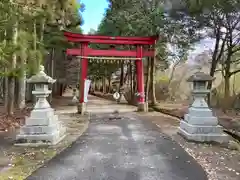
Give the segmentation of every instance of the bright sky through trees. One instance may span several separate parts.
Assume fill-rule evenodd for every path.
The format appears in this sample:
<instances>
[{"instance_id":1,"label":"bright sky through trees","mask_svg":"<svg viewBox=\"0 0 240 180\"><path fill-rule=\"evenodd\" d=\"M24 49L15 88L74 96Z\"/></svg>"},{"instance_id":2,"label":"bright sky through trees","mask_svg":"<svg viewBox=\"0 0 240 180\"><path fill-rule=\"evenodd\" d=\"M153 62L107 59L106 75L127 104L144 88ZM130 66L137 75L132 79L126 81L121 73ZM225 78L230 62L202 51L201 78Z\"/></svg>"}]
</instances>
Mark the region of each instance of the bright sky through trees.
<instances>
[{"instance_id":1,"label":"bright sky through trees","mask_svg":"<svg viewBox=\"0 0 240 180\"><path fill-rule=\"evenodd\" d=\"M86 34L92 29L97 30L97 28L101 21L104 16L105 10L108 6L108 4L107 0L81 0L81 2L85 5L85 9L83 13L82 14L84 22L84 23L82 26L82 27L84 34ZM213 41L209 39L204 39L206 40L201 40L201 42L196 46L196 50L195 50L190 54L193 56L194 56L199 53L210 48L213 48Z\"/></svg>"},{"instance_id":2,"label":"bright sky through trees","mask_svg":"<svg viewBox=\"0 0 240 180\"><path fill-rule=\"evenodd\" d=\"M82 14L84 21L84 25L83 23L82 28L85 34L86 33L87 33L91 30L89 29L94 29L96 30L104 15L105 11L105 10L108 6L107 0L81 0L81 2L85 5L85 9L83 13Z\"/></svg>"}]
</instances>

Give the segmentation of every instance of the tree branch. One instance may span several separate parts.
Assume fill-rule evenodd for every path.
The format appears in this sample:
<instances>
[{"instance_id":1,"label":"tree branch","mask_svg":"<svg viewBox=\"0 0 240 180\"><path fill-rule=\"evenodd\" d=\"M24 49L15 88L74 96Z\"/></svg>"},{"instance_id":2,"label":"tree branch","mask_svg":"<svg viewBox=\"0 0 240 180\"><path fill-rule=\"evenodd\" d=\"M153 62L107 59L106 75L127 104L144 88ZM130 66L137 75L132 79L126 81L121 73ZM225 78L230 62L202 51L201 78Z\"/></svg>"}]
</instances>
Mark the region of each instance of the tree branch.
<instances>
[{"instance_id":1,"label":"tree branch","mask_svg":"<svg viewBox=\"0 0 240 180\"><path fill-rule=\"evenodd\" d=\"M236 48L236 49L231 51L232 55L233 54L237 52L240 51L240 47Z\"/></svg>"},{"instance_id":2,"label":"tree branch","mask_svg":"<svg viewBox=\"0 0 240 180\"><path fill-rule=\"evenodd\" d=\"M229 73L230 77L231 76L240 72L240 69L236 70L232 72Z\"/></svg>"},{"instance_id":3,"label":"tree branch","mask_svg":"<svg viewBox=\"0 0 240 180\"><path fill-rule=\"evenodd\" d=\"M217 28L215 33L217 34L215 36L216 38L214 50L212 57L213 62L214 61L217 61L217 55L219 47L220 39L220 27Z\"/></svg>"},{"instance_id":4,"label":"tree branch","mask_svg":"<svg viewBox=\"0 0 240 180\"><path fill-rule=\"evenodd\" d=\"M222 70L223 69L219 69L215 70L215 72L221 72Z\"/></svg>"},{"instance_id":5,"label":"tree branch","mask_svg":"<svg viewBox=\"0 0 240 180\"><path fill-rule=\"evenodd\" d=\"M237 59L233 61L231 61L231 63L235 63L239 64L240 62L240 58Z\"/></svg>"},{"instance_id":6,"label":"tree branch","mask_svg":"<svg viewBox=\"0 0 240 180\"><path fill-rule=\"evenodd\" d=\"M224 48L226 43L226 38L227 40L226 36L225 36L221 45L221 48L219 53L216 57L218 62L220 60L224 52Z\"/></svg>"}]
</instances>

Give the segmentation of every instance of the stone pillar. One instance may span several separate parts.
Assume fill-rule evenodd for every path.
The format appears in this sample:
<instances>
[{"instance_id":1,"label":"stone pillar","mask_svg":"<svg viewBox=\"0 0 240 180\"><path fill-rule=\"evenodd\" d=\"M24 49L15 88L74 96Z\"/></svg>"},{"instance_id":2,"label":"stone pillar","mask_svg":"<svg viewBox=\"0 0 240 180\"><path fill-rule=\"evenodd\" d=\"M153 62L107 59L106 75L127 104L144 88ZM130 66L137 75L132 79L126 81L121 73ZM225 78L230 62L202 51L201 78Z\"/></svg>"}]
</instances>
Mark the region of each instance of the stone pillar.
<instances>
[{"instance_id":1,"label":"stone pillar","mask_svg":"<svg viewBox=\"0 0 240 180\"><path fill-rule=\"evenodd\" d=\"M138 101L138 111L145 111L145 105L144 82L144 73L142 57L143 55L143 51L142 46L139 46L138 44L137 49L137 58L141 58L140 60L136 60L136 65L137 81L137 89L138 93L137 91Z\"/></svg>"},{"instance_id":2,"label":"stone pillar","mask_svg":"<svg viewBox=\"0 0 240 180\"><path fill-rule=\"evenodd\" d=\"M205 98L210 91L207 87L207 83L210 81L214 80L214 78L202 72L198 72L191 76L188 80L188 81L193 83L193 90L192 92L194 100L193 104L189 107L188 113L184 115L184 119L181 120L179 129L179 133L185 137L186 139L201 142L220 142L220 143L229 141L228 140L228 136L227 135L223 133L222 126L218 125L218 121L217 117L213 116L212 110L210 109L209 109L208 105L205 100Z\"/></svg>"},{"instance_id":3,"label":"stone pillar","mask_svg":"<svg viewBox=\"0 0 240 180\"><path fill-rule=\"evenodd\" d=\"M54 114L54 109L52 109L46 98L52 93L47 86L56 82L55 80L45 74L43 66L40 66L40 72L28 79L27 82L35 84L35 89L32 93L38 100L35 105L33 110L31 112L30 117L26 117L25 125L20 127L20 132L16 138L16 145L30 145L28 146L37 145L53 145L57 144L60 140L64 138L64 135L66 130L61 124L58 120L58 116Z\"/></svg>"}]
</instances>

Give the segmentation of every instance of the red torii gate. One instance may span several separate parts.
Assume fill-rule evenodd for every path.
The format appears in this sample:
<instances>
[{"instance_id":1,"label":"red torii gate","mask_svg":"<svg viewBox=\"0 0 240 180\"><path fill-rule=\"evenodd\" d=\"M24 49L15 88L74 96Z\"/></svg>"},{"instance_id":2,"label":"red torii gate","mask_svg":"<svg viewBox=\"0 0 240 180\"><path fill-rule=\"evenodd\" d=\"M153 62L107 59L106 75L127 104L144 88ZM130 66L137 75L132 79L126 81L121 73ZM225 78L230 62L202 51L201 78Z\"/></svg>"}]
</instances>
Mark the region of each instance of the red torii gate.
<instances>
[{"instance_id":1,"label":"red torii gate","mask_svg":"<svg viewBox=\"0 0 240 180\"><path fill-rule=\"evenodd\" d=\"M137 76L137 90L139 95L138 98L138 111L145 111L144 84L144 72L142 58L145 57L153 57L155 53L154 48L150 51L143 50L143 45L155 45L157 40L158 40L158 36L144 37L118 37L120 36L113 37L109 36L89 35L85 35L77 33L69 32L65 31L64 34L68 41L78 43L81 45L79 49L67 49L66 54L76 56L81 56L82 60L81 61L81 76L79 93L79 97L80 103L78 107L78 112L83 113L85 109L84 94L84 82L87 77L88 61L88 57L95 56L105 56L126 57L130 57L135 60ZM132 45L136 46L136 51L126 50L117 50L113 49L105 50L99 50L90 48L87 46L91 43L117 45Z\"/></svg>"}]
</instances>

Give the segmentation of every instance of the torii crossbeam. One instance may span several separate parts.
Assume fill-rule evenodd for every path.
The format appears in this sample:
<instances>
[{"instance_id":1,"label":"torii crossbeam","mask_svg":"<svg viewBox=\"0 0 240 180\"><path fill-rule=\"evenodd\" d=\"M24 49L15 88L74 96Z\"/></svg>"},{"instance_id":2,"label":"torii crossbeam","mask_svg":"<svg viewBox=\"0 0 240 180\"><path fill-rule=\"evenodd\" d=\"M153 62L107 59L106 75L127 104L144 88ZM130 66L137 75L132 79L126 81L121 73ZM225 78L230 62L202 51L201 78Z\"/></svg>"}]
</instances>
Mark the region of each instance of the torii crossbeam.
<instances>
[{"instance_id":1,"label":"torii crossbeam","mask_svg":"<svg viewBox=\"0 0 240 180\"><path fill-rule=\"evenodd\" d=\"M87 79L88 57L95 56L99 56L130 57L134 58L136 64L137 80L137 90L139 95L138 98L138 111L145 111L144 84L144 77L142 57L153 57L155 53L154 50L148 51L144 50L143 47L145 45L153 45L154 48L157 40L158 40L158 36L144 37L122 37L118 36L114 37L110 36L86 35L65 31L64 35L67 39L69 41L77 43L81 45L79 49L67 49L67 55L81 56L81 81L80 92L79 94L80 98L80 102L78 108L78 112L82 114L85 109L84 94L84 83L85 79ZM122 45L129 45L136 46L136 50L118 50L114 49L104 50L93 49L88 47L89 44L99 44Z\"/></svg>"}]
</instances>

